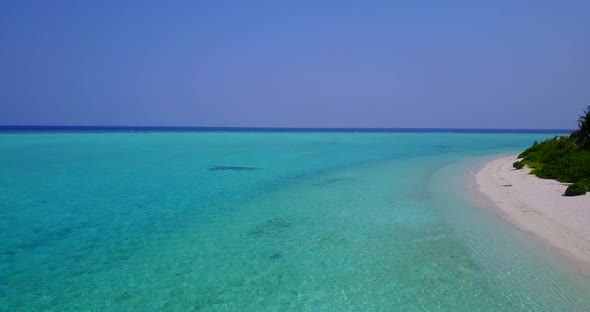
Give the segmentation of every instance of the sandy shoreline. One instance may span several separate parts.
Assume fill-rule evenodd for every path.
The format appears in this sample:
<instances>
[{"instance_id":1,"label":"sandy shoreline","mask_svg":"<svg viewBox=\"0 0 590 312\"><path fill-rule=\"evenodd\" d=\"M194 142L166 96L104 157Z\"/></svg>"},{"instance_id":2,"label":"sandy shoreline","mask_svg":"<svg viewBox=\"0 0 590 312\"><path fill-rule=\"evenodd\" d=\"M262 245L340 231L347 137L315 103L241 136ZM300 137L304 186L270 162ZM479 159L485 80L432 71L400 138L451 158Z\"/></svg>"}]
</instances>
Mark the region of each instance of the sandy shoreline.
<instances>
[{"instance_id":1,"label":"sandy shoreline","mask_svg":"<svg viewBox=\"0 0 590 312\"><path fill-rule=\"evenodd\" d=\"M530 169L526 167L520 170L514 170L512 165L516 160L517 156L501 157L488 163L473 175L480 193L490 201L489 206L496 211L506 220L525 232L532 234L548 248L555 252L584 274L590 277L590 194L574 197L562 197L567 185L554 180L541 179L529 174Z\"/></svg>"}]
</instances>

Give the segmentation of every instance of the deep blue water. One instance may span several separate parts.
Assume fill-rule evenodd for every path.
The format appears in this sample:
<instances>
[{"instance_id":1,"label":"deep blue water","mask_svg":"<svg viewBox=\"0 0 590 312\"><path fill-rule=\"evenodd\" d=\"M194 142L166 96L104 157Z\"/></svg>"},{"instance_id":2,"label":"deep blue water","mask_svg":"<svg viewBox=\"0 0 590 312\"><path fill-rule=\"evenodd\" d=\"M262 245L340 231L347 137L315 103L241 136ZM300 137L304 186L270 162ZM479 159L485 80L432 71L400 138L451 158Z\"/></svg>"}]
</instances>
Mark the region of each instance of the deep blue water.
<instances>
[{"instance_id":1,"label":"deep blue water","mask_svg":"<svg viewBox=\"0 0 590 312\"><path fill-rule=\"evenodd\" d=\"M150 126L22 126L0 125L0 132L10 132L14 133L23 132L271 132L340 132L344 133L359 132L381 132L414 133L518 133L541 134L568 134L574 130L560 129L480 129L458 128L291 128L287 127L283 128L270 127L206 127Z\"/></svg>"}]
</instances>

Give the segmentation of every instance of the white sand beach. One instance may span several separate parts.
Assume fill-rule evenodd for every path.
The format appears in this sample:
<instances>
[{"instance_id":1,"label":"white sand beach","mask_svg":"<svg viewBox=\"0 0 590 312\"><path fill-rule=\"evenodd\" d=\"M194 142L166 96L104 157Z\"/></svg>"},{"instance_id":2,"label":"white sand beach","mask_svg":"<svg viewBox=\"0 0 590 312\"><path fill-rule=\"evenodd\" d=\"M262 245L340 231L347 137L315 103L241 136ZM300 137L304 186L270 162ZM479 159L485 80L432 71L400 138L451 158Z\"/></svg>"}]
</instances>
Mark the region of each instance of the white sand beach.
<instances>
[{"instance_id":1,"label":"white sand beach","mask_svg":"<svg viewBox=\"0 0 590 312\"><path fill-rule=\"evenodd\" d=\"M484 165L475 175L475 179L480 191L494 203L492 206L499 211L502 217L522 230L532 234L541 241L549 248L564 257L583 273L590 276L590 193L582 196L570 197L562 196L568 185L554 180L542 179L530 174L531 169L526 167L520 170L515 170L512 165L517 159L516 155L497 159Z\"/></svg>"}]
</instances>

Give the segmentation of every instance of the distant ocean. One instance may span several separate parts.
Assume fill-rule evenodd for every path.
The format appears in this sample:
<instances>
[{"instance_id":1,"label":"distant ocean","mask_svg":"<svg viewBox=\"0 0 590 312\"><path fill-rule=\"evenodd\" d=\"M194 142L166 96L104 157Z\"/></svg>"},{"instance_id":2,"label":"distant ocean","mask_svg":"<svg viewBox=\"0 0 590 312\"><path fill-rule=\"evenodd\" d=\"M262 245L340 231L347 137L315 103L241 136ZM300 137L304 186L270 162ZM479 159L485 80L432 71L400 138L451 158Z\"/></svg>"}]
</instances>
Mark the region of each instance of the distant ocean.
<instances>
[{"instance_id":1,"label":"distant ocean","mask_svg":"<svg viewBox=\"0 0 590 312\"><path fill-rule=\"evenodd\" d=\"M0 127L0 311L546 311L590 311L590 283L538 250L526 237L479 206L465 193L465 176L481 162L495 156L520 152L534 141L565 133L560 130L364 129L273 129L211 128L5 127Z\"/></svg>"}]
</instances>

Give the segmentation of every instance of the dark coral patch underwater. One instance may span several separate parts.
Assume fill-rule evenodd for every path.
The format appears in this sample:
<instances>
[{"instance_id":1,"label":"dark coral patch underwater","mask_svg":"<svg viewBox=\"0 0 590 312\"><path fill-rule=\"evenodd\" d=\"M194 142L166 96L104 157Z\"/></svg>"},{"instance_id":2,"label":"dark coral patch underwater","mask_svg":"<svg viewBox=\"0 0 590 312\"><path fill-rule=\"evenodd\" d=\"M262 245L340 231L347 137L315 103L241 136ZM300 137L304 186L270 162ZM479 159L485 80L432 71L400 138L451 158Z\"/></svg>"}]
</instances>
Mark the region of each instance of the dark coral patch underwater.
<instances>
[{"instance_id":1,"label":"dark coral patch underwater","mask_svg":"<svg viewBox=\"0 0 590 312\"><path fill-rule=\"evenodd\" d=\"M259 224L253 227L248 231L248 235L253 236L271 236L276 235L281 233L292 226L292 224L290 221L280 218L272 218L261 224Z\"/></svg>"},{"instance_id":2,"label":"dark coral patch underwater","mask_svg":"<svg viewBox=\"0 0 590 312\"><path fill-rule=\"evenodd\" d=\"M212 171L248 171L261 170L262 168L255 167L237 166L212 166L207 170Z\"/></svg>"}]
</instances>

